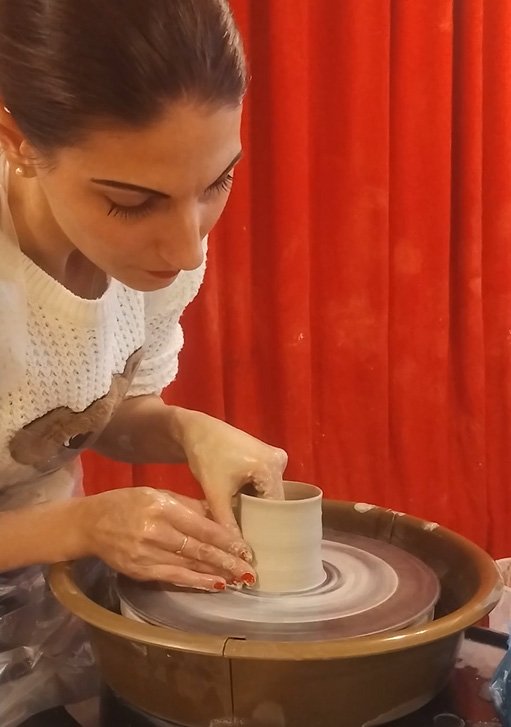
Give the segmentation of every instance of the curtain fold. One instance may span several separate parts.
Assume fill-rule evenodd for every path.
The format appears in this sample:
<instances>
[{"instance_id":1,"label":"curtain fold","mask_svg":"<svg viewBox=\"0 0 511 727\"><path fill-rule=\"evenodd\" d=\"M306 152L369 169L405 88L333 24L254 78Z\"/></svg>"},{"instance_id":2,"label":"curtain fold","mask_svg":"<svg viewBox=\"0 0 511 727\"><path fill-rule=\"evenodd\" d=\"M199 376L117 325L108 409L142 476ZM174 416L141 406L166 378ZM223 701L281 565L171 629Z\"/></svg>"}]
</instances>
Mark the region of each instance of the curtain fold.
<instances>
[{"instance_id":1,"label":"curtain fold","mask_svg":"<svg viewBox=\"0 0 511 727\"><path fill-rule=\"evenodd\" d=\"M207 411L289 451L288 478L317 482L329 497L373 502L443 523L480 543L497 557L510 553L511 391L511 0L342 0L232 0L246 44L253 77L244 115L244 156L227 211L211 238L206 285L184 317L185 343L178 380L165 393L165 401ZM200 494L184 467L115 465L90 454L86 456L87 491L143 483Z\"/></svg>"},{"instance_id":2,"label":"curtain fold","mask_svg":"<svg viewBox=\"0 0 511 727\"><path fill-rule=\"evenodd\" d=\"M488 539L491 551L502 552L505 543L507 553L511 546L509 534L511 469L510 425L511 397L511 189L511 71L511 3L485 3L484 8L483 63L483 118L482 209L482 301L484 330L486 411L486 461L488 504Z\"/></svg>"}]
</instances>

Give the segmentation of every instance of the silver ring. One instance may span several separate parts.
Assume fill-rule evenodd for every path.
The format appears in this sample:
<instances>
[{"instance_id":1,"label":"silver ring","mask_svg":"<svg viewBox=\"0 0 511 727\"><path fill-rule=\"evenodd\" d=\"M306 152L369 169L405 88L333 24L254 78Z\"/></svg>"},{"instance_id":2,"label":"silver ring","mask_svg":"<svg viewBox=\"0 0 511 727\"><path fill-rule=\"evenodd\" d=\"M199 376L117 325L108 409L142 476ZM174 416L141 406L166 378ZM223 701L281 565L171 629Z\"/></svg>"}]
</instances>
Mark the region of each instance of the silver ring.
<instances>
[{"instance_id":1,"label":"silver ring","mask_svg":"<svg viewBox=\"0 0 511 727\"><path fill-rule=\"evenodd\" d=\"M182 555L183 551L187 544L189 539L189 536L185 536L181 545L175 552L176 555Z\"/></svg>"}]
</instances>

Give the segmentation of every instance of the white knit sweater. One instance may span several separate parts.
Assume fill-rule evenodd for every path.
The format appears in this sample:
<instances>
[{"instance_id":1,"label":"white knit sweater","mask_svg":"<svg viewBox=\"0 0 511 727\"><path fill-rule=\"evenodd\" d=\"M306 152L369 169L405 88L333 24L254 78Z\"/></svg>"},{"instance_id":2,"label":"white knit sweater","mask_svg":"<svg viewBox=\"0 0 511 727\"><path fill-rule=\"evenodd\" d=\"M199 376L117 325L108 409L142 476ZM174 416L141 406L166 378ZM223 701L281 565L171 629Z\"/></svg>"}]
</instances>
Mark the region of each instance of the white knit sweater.
<instances>
[{"instance_id":1,"label":"white knit sweater","mask_svg":"<svg viewBox=\"0 0 511 727\"><path fill-rule=\"evenodd\" d=\"M125 395L138 395L158 392L176 377L178 366L178 354L183 344L183 335L179 320L184 309L197 293L203 279L204 267L192 272L182 272L168 288L150 293L142 293L130 289L115 280L111 280L105 293L98 300L87 300L76 296L48 275L12 244L12 222L3 212L0 236L0 262L18 254L26 286L28 335L26 357L26 373L14 390L0 396L0 510L69 496L77 482L80 451L89 446L104 427Z\"/></svg>"}]
</instances>

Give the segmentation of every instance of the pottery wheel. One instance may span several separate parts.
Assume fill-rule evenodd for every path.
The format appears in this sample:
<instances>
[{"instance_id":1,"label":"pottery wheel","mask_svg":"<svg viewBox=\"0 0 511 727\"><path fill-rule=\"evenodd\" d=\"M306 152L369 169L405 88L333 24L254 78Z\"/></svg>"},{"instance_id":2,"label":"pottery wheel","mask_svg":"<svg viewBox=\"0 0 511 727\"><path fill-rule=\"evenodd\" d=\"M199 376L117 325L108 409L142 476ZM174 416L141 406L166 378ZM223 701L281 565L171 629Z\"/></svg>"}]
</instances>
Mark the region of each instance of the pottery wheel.
<instances>
[{"instance_id":1,"label":"pottery wheel","mask_svg":"<svg viewBox=\"0 0 511 727\"><path fill-rule=\"evenodd\" d=\"M300 593L265 593L248 589L232 589L216 594L151 583L140 583L119 575L118 586L122 614L135 619L190 632L199 632L237 638L271 640L320 640L368 635L424 623L432 618L440 592L439 582L433 571L418 558L389 543L359 535L330 532L325 532L322 547L325 580L319 587Z\"/></svg>"}]
</instances>

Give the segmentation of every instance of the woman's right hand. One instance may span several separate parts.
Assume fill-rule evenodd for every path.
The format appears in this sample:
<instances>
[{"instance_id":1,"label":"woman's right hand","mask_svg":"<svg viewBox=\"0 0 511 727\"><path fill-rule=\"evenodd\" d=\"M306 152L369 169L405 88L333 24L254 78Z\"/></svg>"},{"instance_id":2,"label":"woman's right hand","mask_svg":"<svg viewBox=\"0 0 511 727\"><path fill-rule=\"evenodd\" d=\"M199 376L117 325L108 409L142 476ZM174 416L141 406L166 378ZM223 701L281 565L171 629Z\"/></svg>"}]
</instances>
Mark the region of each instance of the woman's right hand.
<instances>
[{"instance_id":1,"label":"woman's right hand","mask_svg":"<svg viewBox=\"0 0 511 727\"><path fill-rule=\"evenodd\" d=\"M249 557L245 543L233 537L231 533L201 513L202 505L177 496L172 493L145 487L136 487L109 491L84 498L81 503L80 529L87 553L100 558L112 568L134 579L147 581L154 580L172 583L176 585L207 590L224 590L227 583L254 585L256 578L254 571L241 556Z\"/></svg>"}]
</instances>

